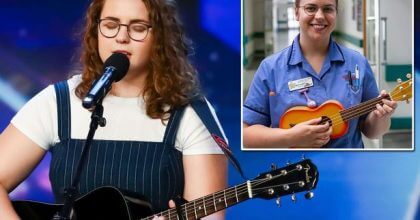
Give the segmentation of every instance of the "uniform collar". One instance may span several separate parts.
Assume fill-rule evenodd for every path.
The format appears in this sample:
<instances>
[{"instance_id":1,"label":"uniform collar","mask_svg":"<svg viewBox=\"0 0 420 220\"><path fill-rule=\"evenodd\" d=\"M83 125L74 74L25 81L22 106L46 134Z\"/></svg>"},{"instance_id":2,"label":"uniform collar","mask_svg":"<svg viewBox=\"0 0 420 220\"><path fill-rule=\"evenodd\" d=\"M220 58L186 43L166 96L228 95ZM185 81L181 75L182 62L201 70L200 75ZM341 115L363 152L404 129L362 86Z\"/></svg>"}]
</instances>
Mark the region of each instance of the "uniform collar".
<instances>
[{"instance_id":1,"label":"uniform collar","mask_svg":"<svg viewBox=\"0 0 420 220\"><path fill-rule=\"evenodd\" d=\"M301 50L299 42L300 34L294 38L292 45L289 57L289 61L288 64L291 65L296 65L303 62L305 59ZM328 52L328 57L330 61L330 62L335 61L340 61L345 62L344 57L340 47L339 46L331 37L330 40Z\"/></svg>"}]
</instances>

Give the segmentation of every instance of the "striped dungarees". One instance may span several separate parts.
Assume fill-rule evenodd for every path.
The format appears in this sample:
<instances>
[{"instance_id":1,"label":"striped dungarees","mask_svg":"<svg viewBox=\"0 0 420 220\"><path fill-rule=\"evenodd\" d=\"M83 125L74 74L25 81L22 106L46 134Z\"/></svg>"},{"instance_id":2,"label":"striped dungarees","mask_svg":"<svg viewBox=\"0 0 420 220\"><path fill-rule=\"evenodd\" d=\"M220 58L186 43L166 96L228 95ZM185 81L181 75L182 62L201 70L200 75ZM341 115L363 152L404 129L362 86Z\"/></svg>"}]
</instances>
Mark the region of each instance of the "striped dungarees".
<instances>
[{"instance_id":1,"label":"striped dungarees","mask_svg":"<svg viewBox=\"0 0 420 220\"><path fill-rule=\"evenodd\" d=\"M82 172L78 188L81 195L93 190L98 187L103 186L113 186L138 193L148 198L153 206L153 212L161 211L168 208L168 201L174 197L183 195L184 181L182 154L174 145L179 122L185 109L181 109L174 112L169 119L164 136L163 142L126 141L106 140L93 140L85 166ZM50 166L50 179L54 195L57 202L64 202L63 190L71 185L72 178L76 168L77 161L79 160L85 140L75 139L71 139L71 119L69 90L66 82L60 82L55 85L57 100L58 126L58 131L60 142L50 148L52 154L52 158Z\"/></svg>"}]
</instances>

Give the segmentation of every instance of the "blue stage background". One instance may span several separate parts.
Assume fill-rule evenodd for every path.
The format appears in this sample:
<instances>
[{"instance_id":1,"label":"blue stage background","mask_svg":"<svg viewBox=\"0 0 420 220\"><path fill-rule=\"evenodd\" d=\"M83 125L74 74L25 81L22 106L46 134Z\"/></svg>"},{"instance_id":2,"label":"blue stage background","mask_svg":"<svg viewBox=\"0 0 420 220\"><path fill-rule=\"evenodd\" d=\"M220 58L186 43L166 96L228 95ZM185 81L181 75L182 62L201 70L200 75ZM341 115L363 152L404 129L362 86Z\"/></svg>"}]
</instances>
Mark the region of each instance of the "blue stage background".
<instances>
[{"instance_id":1,"label":"blue stage background","mask_svg":"<svg viewBox=\"0 0 420 220\"><path fill-rule=\"evenodd\" d=\"M420 154L418 150L414 152L305 152L306 157L311 158L318 167L321 176L313 200L306 200L299 194L297 203L293 204L288 197L283 198L282 207L278 208L273 200L267 201L259 199L250 200L227 210L227 219L364 219L390 219L419 219L420 175ZM66 78L78 61L77 52L80 44L78 33L82 24L84 11L89 3L84 0L62 1L45 0L36 4L29 0L5 0L0 2L0 18L3 22L0 26L0 132L4 129L17 110L31 97L47 85ZM240 99L241 66L240 49L240 1L207 0L193 1L179 1L182 18L185 22L187 33L194 41L195 51L191 58L199 71L203 89L215 107L230 142L231 147L241 163L248 177L253 178L259 173L267 171L272 162L282 166L287 160L298 161L303 152L241 152L240 147ZM48 178L49 157L47 156L33 174L10 195L14 199L28 199L49 202L53 201ZM238 184L243 181L231 166L229 180L230 185ZM417 85L420 76L417 69L415 76ZM420 29L419 22L416 22L416 34ZM415 15L415 20L420 20L419 15ZM418 147L418 138L414 141ZM420 121L416 118L416 125ZM420 58L416 55L416 61Z\"/></svg>"}]
</instances>

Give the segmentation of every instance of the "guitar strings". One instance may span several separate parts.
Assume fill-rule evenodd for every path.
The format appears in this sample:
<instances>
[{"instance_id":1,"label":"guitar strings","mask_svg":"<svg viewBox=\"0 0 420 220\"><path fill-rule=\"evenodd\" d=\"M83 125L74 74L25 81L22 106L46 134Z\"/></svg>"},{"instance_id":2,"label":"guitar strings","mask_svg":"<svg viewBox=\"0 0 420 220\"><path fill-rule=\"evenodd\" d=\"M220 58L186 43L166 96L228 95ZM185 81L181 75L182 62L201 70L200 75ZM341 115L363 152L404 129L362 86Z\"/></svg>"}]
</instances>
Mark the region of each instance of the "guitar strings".
<instances>
[{"instance_id":1,"label":"guitar strings","mask_svg":"<svg viewBox=\"0 0 420 220\"><path fill-rule=\"evenodd\" d=\"M239 185L232 187L226 189L198 199L189 202L185 204L181 205L185 211L186 216L196 216L196 208L194 204L198 202L198 207L200 207L200 203L203 207L213 206L214 208L215 201L224 198L225 202L230 199L236 198L239 202L239 195L243 196L243 195L248 193L248 188L245 182ZM258 188L255 187L266 182L271 181L276 178L287 175L288 174L281 174L271 178L269 178L254 180L249 181L253 184L253 191L259 191L263 190L268 187ZM177 212L175 208L167 210L157 214L157 215L166 217L173 216L177 217ZM213 197L213 201L206 201L205 197ZM230 192L226 194L226 191L231 190L236 187L236 189L234 192ZM296 171L296 168L287 172L290 173ZM150 216L144 219L153 219L154 216ZM217 204L215 210L211 214L218 211L223 209L217 210ZM287 183L290 185L296 183ZM227 208L226 203L224 208ZM288 185L286 184L279 184L282 185ZM273 186L278 186L277 184Z\"/></svg>"},{"instance_id":2,"label":"guitar strings","mask_svg":"<svg viewBox=\"0 0 420 220\"><path fill-rule=\"evenodd\" d=\"M216 201L222 198L223 198L223 201L231 199L235 197L236 197L236 193L224 193L224 191L226 191L232 188L232 187L219 192L217 192L199 199L194 200L180 206L184 210L184 214L189 217L196 216L196 208L193 203L197 204L198 207L202 206L204 211L204 206L207 207L212 207L216 209L214 210L209 210L210 214L223 209L217 209L217 204L215 207L214 205ZM170 209L162 212L155 215L168 217L170 219L174 216L176 220L177 218L177 212L176 208L172 208ZM247 188L246 184L242 184L238 186L237 187L237 191L238 197L243 195L243 194L247 193ZM206 197L210 198L210 197L214 200L209 200L211 201L205 199ZM153 219L153 216L149 216L149 217L144 219Z\"/></svg>"},{"instance_id":3,"label":"guitar strings","mask_svg":"<svg viewBox=\"0 0 420 220\"><path fill-rule=\"evenodd\" d=\"M227 189L213 194L213 201L208 201L204 200L204 202L201 202L202 198L189 202L191 210L188 208L186 208L187 214L187 215L191 214L195 214L195 210L196 208L192 205L191 204L196 201L200 202L197 204L202 204L206 206L211 205L209 206L214 206L214 202L218 199L226 198L224 199L227 200L236 198L239 202L239 195L243 196L243 194L247 194L248 192L248 188L246 184L245 183L240 185L237 187L236 192L232 191L226 194L225 192L234 188L236 187L231 187ZM265 188L256 188L257 186L266 182L271 181L282 176L288 175L286 174L281 174L274 177L256 180L252 180L250 181L253 186L253 191L263 190ZM291 172L297 171L297 169L293 169L288 172L289 173L293 173ZM184 207L187 207L185 203ZM290 183L288 184L292 184L294 183ZM216 204L216 208L217 210L217 206ZM287 184L282 184L285 185ZM210 196L205 196L208 197ZM227 202L226 200L225 203ZM226 203L225 206L226 208ZM176 209L175 212L176 214Z\"/></svg>"},{"instance_id":4,"label":"guitar strings","mask_svg":"<svg viewBox=\"0 0 420 220\"><path fill-rule=\"evenodd\" d=\"M194 207L194 203L202 204L204 206L214 206L215 201L221 198L231 199L234 194L236 198L236 193L229 193L227 194L223 191L227 191L230 190L235 187L231 187L221 191L217 192L207 196L194 200L191 201L182 205L181 206L181 207L184 211L184 215L186 212L186 216L195 216L196 209ZM168 217L171 216L177 216L177 212L176 208L172 208L157 214L155 215ZM246 184L242 184L238 186L237 187L238 198L242 194L247 192L247 188ZM206 201L206 197L211 197L214 199L211 201ZM144 219L153 219L153 216L149 216L149 217ZM202 202L204 198L205 203ZM217 205L216 207L216 211L217 209Z\"/></svg>"},{"instance_id":5,"label":"guitar strings","mask_svg":"<svg viewBox=\"0 0 420 220\"><path fill-rule=\"evenodd\" d=\"M253 191L263 191L267 189L269 189L275 187L281 187L286 185L290 185L299 184L299 182L292 182L290 183L284 184L280 184L269 186L256 189Z\"/></svg>"},{"instance_id":6,"label":"guitar strings","mask_svg":"<svg viewBox=\"0 0 420 220\"><path fill-rule=\"evenodd\" d=\"M240 201L239 198L248 193L248 188L246 184L247 183L244 183L236 187L236 191L228 191L234 188L235 187L231 187L222 191L214 193L214 194L195 200L183 205L182 206L184 210L184 213L186 213L186 216L191 216L195 217L197 208L195 207L203 207L203 209L199 211L205 210L204 209L204 205L206 207L211 207L216 208L211 210L210 209L211 214L220 210L227 208L227 204L226 206L228 200L233 199L237 197L237 201ZM217 209L217 203L215 207L216 200L218 204L222 201L225 201L224 208L220 209ZM177 213L176 209L171 209L171 216L173 215L177 215ZM263 179L262 180L252 181L250 182L259 182L261 183L268 180ZM205 200L202 199L207 197L212 198L212 200L204 199ZM193 206L195 202L197 205ZM230 192L226 193L226 191Z\"/></svg>"}]
</instances>

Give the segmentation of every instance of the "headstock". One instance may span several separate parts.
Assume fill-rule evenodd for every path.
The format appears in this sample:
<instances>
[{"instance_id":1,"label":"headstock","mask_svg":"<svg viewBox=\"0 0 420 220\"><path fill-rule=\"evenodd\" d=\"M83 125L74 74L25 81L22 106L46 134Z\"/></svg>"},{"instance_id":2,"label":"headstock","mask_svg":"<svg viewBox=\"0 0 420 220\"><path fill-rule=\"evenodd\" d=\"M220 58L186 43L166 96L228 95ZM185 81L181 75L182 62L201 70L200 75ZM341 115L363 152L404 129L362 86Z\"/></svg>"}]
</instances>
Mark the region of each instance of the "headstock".
<instances>
[{"instance_id":1,"label":"headstock","mask_svg":"<svg viewBox=\"0 0 420 220\"><path fill-rule=\"evenodd\" d=\"M408 79L407 81L402 82L401 78L397 80L397 85L390 93L391 99L395 101L406 101L408 102L411 97L412 99L412 79L411 74L408 73L406 76Z\"/></svg>"},{"instance_id":2,"label":"headstock","mask_svg":"<svg viewBox=\"0 0 420 220\"><path fill-rule=\"evenodd\" d=\"M316 187L318 180L318 175L317 167L309 159L305 159L297 163L291 164L281 168L277 168L272 166L272 171L263 173L258 176L258 177L251 181L252 196L265 199L270 199L282 196L292 194L292 201L296 201L296 197L295 193L304 191L308 191L305 196L305 198L309 199L313 197L313 193L309 191ZM278 199L276 204L280 205L280 200Z\"/></svg>"}]
</instances>

